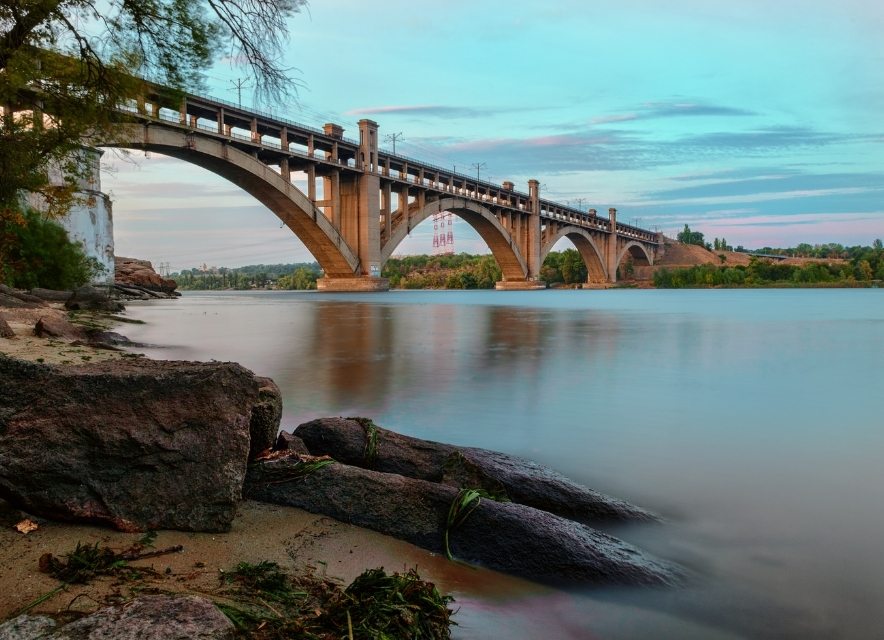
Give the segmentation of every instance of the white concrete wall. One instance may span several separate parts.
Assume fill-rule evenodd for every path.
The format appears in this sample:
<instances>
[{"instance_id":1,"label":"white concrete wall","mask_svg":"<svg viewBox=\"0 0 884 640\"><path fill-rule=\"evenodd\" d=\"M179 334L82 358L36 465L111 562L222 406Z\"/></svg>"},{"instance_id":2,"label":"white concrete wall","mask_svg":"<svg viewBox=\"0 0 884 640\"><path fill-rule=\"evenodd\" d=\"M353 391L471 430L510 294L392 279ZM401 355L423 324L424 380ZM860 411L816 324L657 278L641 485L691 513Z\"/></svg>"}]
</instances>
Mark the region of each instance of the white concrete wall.
<instances>
[{"instance_id":1,"label":"white concrete wall","mask_svg":"<svg viewBox=\"0 0 884 640\"><path fill-rule=\"evenodd\" d=\"M96 276L92 283L102 285L112 285L114 280L114 251L112 205L108 196L101 192L100 173L100 159L103 152L97 149L85 148L81 152L81 161L88 170L78 181L77 198L80 202L72 207L66 216L57 221L67 232L70 239L81 244L87 256L94 258L104 268L104 272ZM62 175L58 168L52 168L50 172L50 181L55 184L62 184ZM28 198L30 205L38 209L43 208L38 198L32 196Z\"/></svg>"}]
</instances>

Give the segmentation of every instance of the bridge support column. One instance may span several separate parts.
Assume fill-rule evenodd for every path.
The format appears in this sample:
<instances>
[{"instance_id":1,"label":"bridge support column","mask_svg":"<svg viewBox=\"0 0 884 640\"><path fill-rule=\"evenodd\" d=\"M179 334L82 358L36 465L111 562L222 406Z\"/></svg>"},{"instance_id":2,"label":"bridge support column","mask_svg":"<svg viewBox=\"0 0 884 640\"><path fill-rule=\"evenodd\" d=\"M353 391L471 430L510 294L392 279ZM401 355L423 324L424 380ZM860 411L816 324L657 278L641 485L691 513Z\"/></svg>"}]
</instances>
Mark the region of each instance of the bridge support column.
<instances>
[{"instance_id":1,"label":"bridge support column","mask_svg":"<svg viewBox=\"0 0 884 640\"><path fill-rule=\"evenodd\" d=\"M358 270L354 277L324 277L317 282L317 289L324 291L384 291L390 289L388 280L380 277L381 265L380 226L380 180L378 170L378 124L365 118L359 122L360 138L359 156L356 164L363 171L355 177L340 181L340 232L348 245L355 248L359 259Z\"/></svg>"},{"instance_id":2,"label":"bridge support column","mask_svg":"<svg viewBox=\"0 0 884 640\"><path fill-rule=\"evenodd\" d=\"M546 288L546 283L539 279L541 263L541 234L539 181L532 179L529 183L528 211L510 218L509 231L513 240L518 246L525 259L526 272L524 280L503 280L495 284L496 290L533 290Z\"/></svg>"},{"instance_id":3,"label":"bridge support column","mask_svg":"<svg viewBox=\"0 0 884 640\"><path fill-rule=\"evenodd\" d=\"M609 213L611 234L608 237L606 251L608 283L616 283L617 279L617 244L618 242L616 218L617 210L614 208L610 208Z\"/></svg>"}]
</instances>

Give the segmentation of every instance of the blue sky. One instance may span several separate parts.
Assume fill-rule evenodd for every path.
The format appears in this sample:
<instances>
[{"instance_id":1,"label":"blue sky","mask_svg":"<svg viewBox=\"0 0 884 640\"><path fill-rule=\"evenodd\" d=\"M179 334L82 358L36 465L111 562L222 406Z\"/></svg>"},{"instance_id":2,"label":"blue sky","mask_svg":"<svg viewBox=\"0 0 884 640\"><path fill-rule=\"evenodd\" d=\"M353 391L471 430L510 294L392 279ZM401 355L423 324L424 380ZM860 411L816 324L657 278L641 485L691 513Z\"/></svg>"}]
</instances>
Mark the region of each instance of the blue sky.
<instances>
[{"instance_id":1,"label":"blue sky","mask_svg":"<svg viewBox=\"0 0 884 640\"><path fill-rule=\"evenodd\" d=\"M272 108L292 119L315 126L334 120L352 134L360 117L376 119L383 134L402 132L397 152L463 171L483 162L482 178L513 181L525 190L529 178L540 179L544 196L602 210L617 206L621 220L673 234L684 225L747 247L825 242L868 245L884 231L884 3L867 0L743 0L739 2L622 0L617 3L563 0L546 3L490 0L427 2L420 0L312 0L308 11L292 19L288 59L301 86L297 103ZM107 153L103 188L113 194L118 254L170 262L173 269L209 264L232 265L310 260L307 250L269 211L235 187L201 169L171 159L134 153L127 162ZM207 79L209 93L229 100L237 98L229 83L243 72L220 62ZM399 247L399 253L430 253L432 226L425 222ZM484 244L465 223L455 224L457 251L485 252Z\"/></svg>"}]
</instances>

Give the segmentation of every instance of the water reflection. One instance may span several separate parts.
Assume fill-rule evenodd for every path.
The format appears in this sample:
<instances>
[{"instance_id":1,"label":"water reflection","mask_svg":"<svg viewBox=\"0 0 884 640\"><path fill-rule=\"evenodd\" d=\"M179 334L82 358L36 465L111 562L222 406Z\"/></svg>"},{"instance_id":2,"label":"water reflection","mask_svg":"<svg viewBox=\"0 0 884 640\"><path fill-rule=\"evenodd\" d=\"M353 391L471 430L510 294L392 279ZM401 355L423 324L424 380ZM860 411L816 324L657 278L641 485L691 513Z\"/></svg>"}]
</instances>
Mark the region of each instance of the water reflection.
<instances>
[{"instance_id":1,"label":"water reflection","mask_svg":"<svg viewBox=\"0 0 884 640\"><path fill-rule=\"evenodd\" d=\"M688 589L671 592L596 592L581 595L517 590L484 577L480 587L457 577L467 638L785 638L875 638L884 626L884 563L884 478L880 466L884 404L884 298L879 291L819 291L617 292L398 292L369 296L323 296L307 294L209 294L129 309L150 324L125 328L132 340L179 346L149 351L153 357L234 360L277 380L284 394L286 427L320 415L369 415L381 424L419 437L497 449L536 459L594 487L666 515L664 526L624 529L620 535L646 549L691 567L698 578Z\"/></svg>"}]
</instances>

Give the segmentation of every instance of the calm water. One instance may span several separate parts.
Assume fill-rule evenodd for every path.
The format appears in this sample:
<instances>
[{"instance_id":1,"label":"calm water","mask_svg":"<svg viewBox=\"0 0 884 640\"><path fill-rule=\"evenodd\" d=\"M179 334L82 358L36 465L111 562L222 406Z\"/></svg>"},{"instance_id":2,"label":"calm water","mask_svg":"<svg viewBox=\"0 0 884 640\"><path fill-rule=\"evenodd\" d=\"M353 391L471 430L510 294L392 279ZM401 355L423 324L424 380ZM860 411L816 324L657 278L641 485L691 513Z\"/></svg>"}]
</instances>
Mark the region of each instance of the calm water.
<instances>
[{"instance_id":1,"label":"calm water","mask_svg":"<svg viewBox=\"0 0 884 640\"><path fill-rule=\"evenodd\" d=\"M624 590L568 594L470 570L441 578L459 599L460 638L802 638L884 638L884 290L623 291L473 292L400 292L342 295L288 292L190 293L176 301L129 306L129 314L149 323L122 327L131 339L165 347L141 350L156 358L233 360L276 380L284 393L286 429L319 415L368 415L383 425L415 436L506 451L543 462L586 484L665 515L666 524L613 531L647 550L690 567L694 576L688 588L667 592Z\"/></svg>"}]
</instances>

